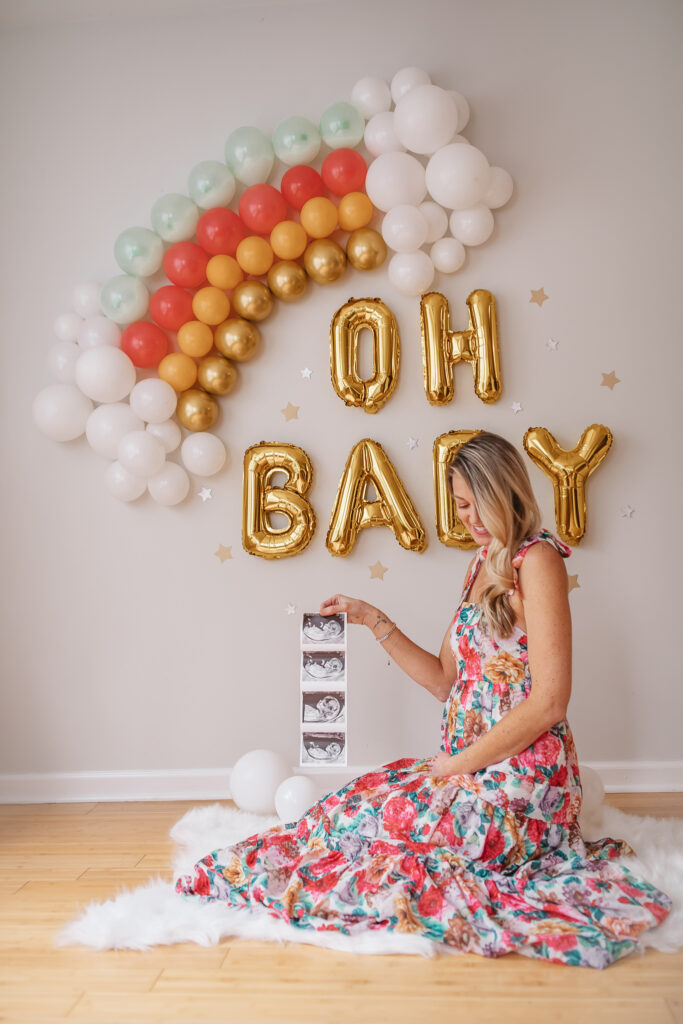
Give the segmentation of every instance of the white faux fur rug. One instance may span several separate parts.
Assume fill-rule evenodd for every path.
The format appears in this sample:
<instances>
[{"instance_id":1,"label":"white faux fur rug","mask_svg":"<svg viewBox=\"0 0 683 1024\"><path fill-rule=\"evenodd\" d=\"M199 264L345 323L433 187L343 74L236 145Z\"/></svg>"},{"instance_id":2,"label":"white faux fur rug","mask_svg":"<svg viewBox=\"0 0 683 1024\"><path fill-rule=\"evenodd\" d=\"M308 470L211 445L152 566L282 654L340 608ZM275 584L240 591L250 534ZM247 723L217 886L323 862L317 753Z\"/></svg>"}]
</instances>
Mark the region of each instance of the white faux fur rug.
<instances>
[{"instance_id":1,"label":"white faux fur rug","mask_svg":"<svg viewBox=\"0 0 683 1024\"><path fill-rule=\"evenodd\" d=\"M83 945L97 949L146 949L154 945L190 942L211 946L229 935L265 941L309 943L352 953L409 953L430 956L449 949L422 937L386 931L354 936L295 928L260 911L229 908L220 903L186 899L175 893L174 884L159 877L134 890L122 889L116 897L103 903L92 903L57 935L56 945ZM644 934L640 944L670 953L683 947L683 820L629 816L611 807L584 804L582 826L585 838L595 840L607 835L626 840L638 855L628 859L628 868L665 891L673 900L672 912L661 926ZM258 816L217 804L190 810L169 833L177 846L171 863L174 877L191 872L195 863L212 850L226 846L278 823L278 818Z\"/></svg>"}]
</instances>

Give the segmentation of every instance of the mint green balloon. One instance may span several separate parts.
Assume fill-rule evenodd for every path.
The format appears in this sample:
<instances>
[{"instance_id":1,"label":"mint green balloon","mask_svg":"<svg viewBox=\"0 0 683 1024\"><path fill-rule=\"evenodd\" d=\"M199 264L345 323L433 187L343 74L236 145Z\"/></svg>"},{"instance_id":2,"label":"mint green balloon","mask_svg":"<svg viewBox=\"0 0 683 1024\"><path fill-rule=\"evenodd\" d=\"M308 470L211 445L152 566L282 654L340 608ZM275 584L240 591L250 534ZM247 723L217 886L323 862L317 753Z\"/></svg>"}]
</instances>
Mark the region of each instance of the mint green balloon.
<instances>
[{"instance_id":1,"label":"mint green balloon","mask_svg":"<svg viewBox=\"0 0 683 1024\"><path fill-rule=\"evenodd\" d=\"M365 124L364 119L357 109L347 102L337 102L328 107L323 113L320 120L320 131L323 139L327 146L333 149L346 147L353 148L358 145L364 136Z\"/></svg>"},{"instance_id":2,"label":"mint green balloon","mask_svg":"<svg viewBox=\"0 0 683 1024\"><path fill-rule=\"evenodd\" d=\"M271 172L274 161L274 150L271 141L265 134L255 127L246 126L236 129L228 138L225 145L225 156L226 162L238 181L248 186L266 182Z\"/></svg>"},{"instance_id":3,"label":"mint green balloon","mask_svg":"<svg viewBox=\"0 0 683 1024\"><path fill-rule=\"evenodd\" d=\"M161 268L164 251L162 239L154 232L144 227L134 227L124 230L118 237L114 245L114 253L116 261L124 272L139 277L147 277L156 273Z\"/></svg>"},{"instance_id":4,"label":"mint green balloon","mask_svg":"<svg viewBox=\"0 0 683 1024\"><path fill-rule=\"evenodd\" d=\"M155 202L151 211L151 222L155 232L165 241L172 243L188 240L194 236L199 216L198 206L188 197L178 194L166 194Z\"/></svg>"},{"instance_id":5,"label":"mint green balloon","mask_svg":"<svg viewBox=\"0 0 683 1024\"><path fill-rule=\"evenodd\" d=\"M318 154L321 144L321 136L315 124L306 118L298 116L292 116L281 122L274 131L272 139L275 153L279 160L288 165L307 164L313 161Z\"/></svg>"},{"instance_id":6,"label":"mint green balloon","mask_svg":"<svg viewBox=\"0 0 683 1024\"><path fill-rule=\"evenodd\" d=\"M129 324L144 317L149 307L149 293L147 289L138 278L127 275L121 275L110 279L103 285L100 297L100 303L103 314L118 324Z\"/></svg>"},{"instance_id":7,"label":"mint green balloon","mask_svg":"<svg viewBox=\"0 0 683 1024\"><path fill-rule=\"evenodd\" d=\"M190 173L188 181L188 190L192 199L200 209L206 210L219 206L228 206L235 193L235 179L231 170L224 163L208 160L200 163L194 167Z\"/></svg>"}]
</instances>

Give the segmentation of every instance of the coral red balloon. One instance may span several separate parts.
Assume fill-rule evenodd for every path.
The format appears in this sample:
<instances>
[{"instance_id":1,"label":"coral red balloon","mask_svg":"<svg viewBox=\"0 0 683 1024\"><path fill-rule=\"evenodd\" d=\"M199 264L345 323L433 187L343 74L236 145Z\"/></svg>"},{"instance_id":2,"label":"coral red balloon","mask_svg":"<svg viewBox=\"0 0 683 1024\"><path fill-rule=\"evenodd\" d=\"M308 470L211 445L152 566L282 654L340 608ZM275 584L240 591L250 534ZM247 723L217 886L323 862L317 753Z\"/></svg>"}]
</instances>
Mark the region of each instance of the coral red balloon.
<instances>
[{"instance_id":1,"label":"coral red balloon","mask_svg":"<svg viewBox=\"0 0 683 1024\"><path fill-rule=\"evenodd\" d=\"M206 283L206 267L210 256L196 243L188 241L183 241L172 244L163 256L163 268L168 278L173 284L186 288L199 288Z\"/></svg>"},{"instance_id":2,"label":"coral red balloon","mask_svg":"<svg viewBox=\"0 0 683 1024\"><path fill-rule=\"evenodd\" d=\"M246 230L238 215L233 211L223 207L217 207L204 212L199 219L196 231L198 241L202 248L211 255L220 255L225 254L234 256L238 244L246 234Z\"/></svg>"},{"instance_id":3,"label":"coral red balloon","mask_svg":"<svg viewBox=\"0 0 683 1024\"><path fill-rule=\"evenodd\" d=\"M246 189L239 201L239 214L242 221L250 231L264 235L269 235L277 224L286 219L287 213L287 207L286 202L281 192L273 186L266 184L255 184Z\"/></svg>"},{"instance_id":4,"label":"coral red balloon","mask_svg":"<svg viewBox=\"0 0 683 1024\"><path fill-rule=\"evenodd\" d=\"M149 305L150 314L155 322L161 327L175 332L185 323L195 319L192 307L192 296L181 287L174 285L160 287L151 297Z\"/></svg>"},{"instance_id":5,"label":"coral red balloon","mask_svg":"<svg viewBox=\"0 0 683 1024\"><path fill-rule=\"evenodd\" d=\"M316 170L306 165L296 165L288 170L283 176L280 187L286 201L295 209L300 210L309 199L317 197L325 196L325 186L322 178Z\"/></svg>"},{"instance_id":6,"label":"coral red balloon","mask_svg":"<svg viewBox=\"0 0 683 1024\"><path fill-rule=\"evenodd\" d=\"M363 192L367 170L367 166L362 156L355 150L348 148L341 148L333 151L325 158L321 170L323 182L332 193L342 197L350 192Z\"/></svg>"},{"instance_id":7,"label":"coral red balloon","mask_svg":"<svg viewBox=\"0 0 683 1024\"><path fill-rule=\"evenodd\" d=\"M166 334L155 324L145 321L137 321L126 328L122 334L120 346L136 367L143 368L149 368L156 367L168 352L168 339Z\"/></svg>"}]
</instances>

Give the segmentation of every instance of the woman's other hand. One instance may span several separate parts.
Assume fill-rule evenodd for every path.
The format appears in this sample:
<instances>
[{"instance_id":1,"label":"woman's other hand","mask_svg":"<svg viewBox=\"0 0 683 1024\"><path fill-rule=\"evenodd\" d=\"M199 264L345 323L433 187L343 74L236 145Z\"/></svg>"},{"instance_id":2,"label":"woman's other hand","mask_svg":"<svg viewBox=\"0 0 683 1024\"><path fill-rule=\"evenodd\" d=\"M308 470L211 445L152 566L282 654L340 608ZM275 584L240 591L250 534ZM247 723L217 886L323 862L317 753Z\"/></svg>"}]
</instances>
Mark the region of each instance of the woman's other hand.
<instances>
[{"instance_id":1,"label":"woman's other hand","mask_svg":"<svg viewBox=\"0 0 683 1024\"><path fill-rule=\"evenodd\" d=\"M449 755L446 751L441 751L432 759L430 773L433 777L445 777L462 773L457 766L457 756Z\"/></svg>"},{"instance_id":2,"label":"woman's other hand","mask_svg":"<svg viewBox=\"0 0 683 1024\"><path fill-rule=\"evenodd\" d=\"M369 616L375 609L366 602L340 594L336 594L322 602L319 613L324 616L341 613L346 613L348 623L365 625L369 624Z\"/></svg>"}]
</instances>

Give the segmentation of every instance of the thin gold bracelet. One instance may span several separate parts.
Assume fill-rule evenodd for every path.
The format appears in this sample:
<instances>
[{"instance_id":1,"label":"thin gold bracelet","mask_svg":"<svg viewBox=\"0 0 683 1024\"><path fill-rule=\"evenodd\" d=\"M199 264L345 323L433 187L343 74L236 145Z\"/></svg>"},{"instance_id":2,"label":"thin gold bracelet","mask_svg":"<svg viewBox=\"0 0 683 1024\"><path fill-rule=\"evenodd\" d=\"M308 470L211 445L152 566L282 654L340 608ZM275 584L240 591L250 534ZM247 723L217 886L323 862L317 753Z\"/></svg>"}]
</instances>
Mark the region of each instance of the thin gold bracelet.
<instances>
[{"instance_id":1,"label":"thin gold bracelet","mask_svg":"<svg viewBox=\"0 0 683 1024\"><path fill-rule=\"evenodd\" d=\"M376 637L375 638L378 642L382 643L388 639L397 627L397 624L394 622L391 627L391 628L384 636L380 638Z\"/></svg>"}]
</instances>

